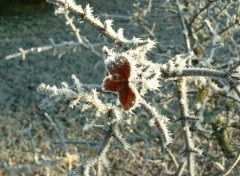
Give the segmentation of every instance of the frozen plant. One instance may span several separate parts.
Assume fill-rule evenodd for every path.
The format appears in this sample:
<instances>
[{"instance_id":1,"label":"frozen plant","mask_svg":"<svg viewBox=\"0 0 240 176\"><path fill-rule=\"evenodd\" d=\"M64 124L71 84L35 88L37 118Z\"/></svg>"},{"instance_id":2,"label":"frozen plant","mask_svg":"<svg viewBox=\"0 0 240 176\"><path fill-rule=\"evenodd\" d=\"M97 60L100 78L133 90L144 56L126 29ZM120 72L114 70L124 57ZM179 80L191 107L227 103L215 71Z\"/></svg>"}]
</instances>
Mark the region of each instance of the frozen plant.
<instances>
[{"instance_id":1,"label":"frozen plant","mask_svg":"<svg viewBox=\"0 0 240 176\"><path fill-rule=\"evenodd\" d=\"M210 174L215 175L227 175L232 172L239 173L237 166L240 159L240 152L239 147L233 148L231 138L226 135L231 127L233 132L239 130L239 122L235 119L239 119L239 111L240 93L239 89L240 71L239 53L235 50L240 46L232 35L239 31L239 12L240 6L238 1L187 1L182 2L178 0L174 1L175 12L179 17L181 24L185 45L182 54L177 54L164 63L157 63L150 60L147 56L157 44L156 40L136 38L128 39L124 36L122 27L116 31L112 27L113 21L108 19L103 22L94 16L92 8L88 5L84 8L76 4L74 0L46 0L56 6L55 15L62 14L75 13L81 22L86 22L100 32L100 36L107 37L115 45L114 49L107 46L102 47L104 55L103 61L107 72L101 85L82 83L73 73L71 86L64 82L61 87L47 85L43 82L38 88L38 92L47 95L40 106L43 108L61 99L66 100L71 108L78 108L82 111L94 111L95 116L84 126L84 130L98 129L104 136L96 154L84 161L72 170L68 175L103 175L110 170L111 164L108 159L115 140L127 151L134 156L131 146L127 141L127 137L122 130L130 116L135 116L140 119L147 117L149 128L158 129L159 133L153 135L160 135L161 142L159 146L162 152L167 151L169 157L161 160L161 175L202 175L207 166L205 165L208 155L215 155L208 150L213 143L203 139L206 136L215 136L225 158L229 159L230 164L214 163L219 169ZM91 50L97 56L102 57L87 40L83 41L71 20L66 16L68 23L75 32L79 45ZM218 60L217 51L223 47L227 39L232 42L228 51L232 52L228 59ZM148 152L149 149L148 142L153 136L145 134L135 127L128 125L131 130L142 135ZM147 8L142 15L138 15L136 19L143 19L151 10L152 1L150 0ZM146 154L142 174L143 176L150 156ZM229 21L221 27L221 15ZM161 98L162 102L150 103L151 99ZM153 31L143 25L146 30L154 37ZM166 1L165 5L173 7L170 2ZM21 50L23 59L25 57L24 50ZM227 105L219 105L218 100ZM72 42L71 46L76 46Z\"/></svg>"}]
</instances>

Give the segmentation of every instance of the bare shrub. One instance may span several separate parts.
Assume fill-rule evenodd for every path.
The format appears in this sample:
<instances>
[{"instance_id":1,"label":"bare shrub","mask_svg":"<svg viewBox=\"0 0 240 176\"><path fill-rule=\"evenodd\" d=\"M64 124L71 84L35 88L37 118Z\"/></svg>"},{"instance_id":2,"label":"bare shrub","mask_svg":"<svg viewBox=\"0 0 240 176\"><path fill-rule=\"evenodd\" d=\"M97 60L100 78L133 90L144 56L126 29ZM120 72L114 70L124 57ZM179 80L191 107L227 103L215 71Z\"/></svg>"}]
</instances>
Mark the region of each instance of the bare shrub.
<instances>
[{"instance_id":1,"label":"bare shrub","mask_svg":"<svg viewBox=\"0 0 240 176\"><path fill-rule=\"evenodd\" d=\"M150 39L137 38L140 34L133 34L131 40L124 36L123 29L113 30L113 21L108 19L103 22L93 14L93 9L88 5L84 8L73 0L46 0L56 6L55 15L64 14L67 23L74 32L77 42L66 42L57 44L52 41L50 45L25 50L21 48L19 53L10 55L5 58L10 59L17 57L24 59L28 53L53 50L54 55L61 57L66 50L81 47L94 53L96 57L102 58L107 72L101 84L86 84L81 82L76 75L72 74L72 85L63 82L61 86L52 86L42 83L37 90L46 96L39 107L44 108L61 100L65 100L73 110L80 109L82 113L93 113L82 129L86 131L96 131L102 135L102 141L95 154L72 168L69 175L105 175L111 172L111 163L108 158L114 161L114 155L110 152L121 144L122 150L126 150L129 154L122 152L124 156L131 156L130 163L137 162L139 156L131 148L141 140L144 145L142 165L141 169L132 173L143 175L227 175L240 173L240 169L237 165L240 159L239 144L239 110L240 94L239 85L240 73L239 48L240 36L239 32L240 22L240 2L232 0L222 1L217 0L183 1L176 0L173 2L148 0L146 4L140 1L134 5L132 17L118 16L124 20L129 20L145 31ZM174 44L179 47L177 51L167 52L162 53L159 48L163 45L156 36L161 35L155 23L150 24L146 21L151 14L152 6L157 3L161 3L163 7L179 17L174 21L181 24L182 33L178 35L184 39ZM109 39L106 46L102 45L103 54L96 49L94 44L81 35L69 13L75 14L80 22L89 24L99 32L99 37L104 40ZM48 114L45 114L59 135L60 142L65 153L65 161L72 161L77 154L71 155L67 152L64 134L61 129Z\"/></svg>"}]
</instances>

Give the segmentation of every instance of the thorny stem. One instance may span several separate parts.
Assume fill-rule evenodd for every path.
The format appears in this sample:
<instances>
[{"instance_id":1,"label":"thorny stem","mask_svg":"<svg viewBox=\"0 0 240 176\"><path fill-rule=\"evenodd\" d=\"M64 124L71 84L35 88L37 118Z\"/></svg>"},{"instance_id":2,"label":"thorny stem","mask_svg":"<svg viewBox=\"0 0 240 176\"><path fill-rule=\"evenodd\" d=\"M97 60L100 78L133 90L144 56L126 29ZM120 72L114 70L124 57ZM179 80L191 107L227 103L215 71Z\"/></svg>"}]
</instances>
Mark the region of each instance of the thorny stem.
<instances>
[{"instance_id":1,"label":"thorny stem","mask_svg":"<svg viewBox=\"0 0 240 176\"><path fill-rule=\"evenodd\" d=\"M65 9L70 11L74 13L78 16L84 21L88 23L98 30L101 34L102 35L106 36L108 38L112 41L117 45L121 47L125 44L128 43L128 44L132 44L134 43L130 40L124 39L119 38L116 32L114 31L108 31L108 30L103 23L99 22L101 21L95 22L96 18L93 17L91 18L90 19L84 11L80 11L76 5L71 4L64 0L51 0L50 3L56 4L65 8ZM141 41L143 42L139 42L138 44L144 44L147 42L145 41Z\"/></svg>"},{"instance_id":2,"label":"thorny stem","mask_svg":"<svg viewBox=\"0 0 240 176\"><path fill-rule=\"evenodd\" d=\"M185 20L182 13L181 6L179 2L179 0L176 0L176 3L179 16L181 20L181 24L183 31L183 33L185 41L185 46L188 53L190 52L191 48L190 40L189 37L189 33L186 25Z\"/></svg>"},{"instance_id":3,"label":"thorny stem","mask_svg":"<svg viewBox=\"0 0 240 176\"><path fill-rule=\"evenodd\" d=\"M170 140L172 140L171 136L167 128L167 124L164 119L161 118L161 114L160 116L155 108L154 108L143 99L141 98L139 103L145 110L148 114L151 119L154 120L154 123L156 127L160 130L162 137L164 140L164 141L166 144L167 145L173 141Z\"/></svg>"},{"instance_id":4,"label":"thorny stem","mask_svg":"<svg viewBox=\"0 0 240 176\"><path fill-rule=\"evenodd\" d=\"M74 48L78 47L82 45L81 43L69 42L65 42L57 44L52 43L52 45L48 45L39 47L34 47L29 49L23 50L25 49L19 48L19 50L20 52L9 55L4 58L7 60L8 60L19 57L22 57L23 61L25 59L27 54L32 53L39 53L41 52L53 50L53 55L55 55L55 51L58 49L65 48ZM53 41L52 39L51 42Z\"/></svg>"},{"instance_id":5,"label":"thorny stem","mask_svg":"<svg viewBox=\"0 0 240 176\"><path fill-rule=\"evenodd\" d=\"M174 71L170 73L168 71L168 73L162 69L161 72L162 73L161 77L165 79L177 77L195 76L199 76L212 77L224 78L228 77L229 73L227 72L222 71L214 70L203 68L186 68L179 71Z\"/></svg>"},{"instance_id":6,"label":"thorny stem","mask_svg":"<svg viewBox=\"0 0 240 176\"><path fill-rule=\"evenodd\" d=\"M65 16L66 22L67 20L66 24L69 25L75 34L77 39L78 43L83 43L83 41L80 35L79 30L80 29L77 29L73 22L73 18L72 20L69 16L69 12L66 12L64 16Z\"/></svg>"},{"instance_id":7,"label":"thorny stem","mask_svg":"<svg viewBox=\"0 0 240 176\"><path fill-rule=\"evenodd\" d=\"M178 88L178 92L177 97L178 95L180 109L181 117L186 119L185 121L182 121L182 125L184 129L184 134L186 147L185 152L186 150L187 160L187 164L188 170L191 176L194 176L195 174L194 152L194 145L193 141L191 137L192 136L191 134L190 127L189 123L187 119L189 117L189 111L188 104L188 100L186 91L187 91L185 78L182 78L178 80L177 84Z\"/></svg>"},{"instance_id":8,"label":"thorny stem","mask_svg":"<svg viewBox=\"0 0 240 176\"><path fill-rule=\"evenodd\" d=\"M181 122L184 129L184 133L185 139L186 149L185 149L187 160L186 164L185 163L185 162L180 165L178 171L178 175L181 175L183 170L184 170L184 166L187 164L188 170L190 175L193 176L195 175L195 153L196 149L194 148L194 144L192 139L191 136L190 125L187 119L188 119L189 115L188 100L186 92L187 92L186 87L186 82L185 78L180 78L178 81L178 94L180 109L181 114L181 118L183 118L187 120ZM228 77L230 72L226 72L204 69L193 69L189 68L191 69L184 69L178 72L178 74L176 71L173 75L177 77L180 76L188 76L192 75L218 77L224 78ZM185 45L187 52L190 52L191 48L190 40L188 34L188 30L186 26L185 20L182 13L180 4L178 0L176 0L176 3L183 31L183 33L185 41Z\"/></svg>"},{"instance_id":9,"label":"thorny stem","mask_svg":"<svg viewBox=\"0 0 240 176\"><path fill-rule=\"evenodd\" d=\"M83 173L85 174L83 175L88 175L90 171L91 168L95 165L97 165L97 174L100 175L102 174L102 168L106 166L107 163L103 161L106 161L106 152L108 152L111 143L113 139L114 138L123 145L126 150L129 150L129 147L128 147L126 142L119 136L118 124L117 122L113 122L108 126L108 130L105 132L105 136L101 145L96 155L93 157L84 162L78 167L72 171L69 175L70 176L76 176L76 174ZM117 118L117 115L115 110L114 109L110 109L109 111L109 115L113 117Z\"/></svg>"},{"instance_id":10,"label":"thorny stem","mask_svg":"<svg viewBox=\"0 0 240 176\"><path fill-rule=\"evenodd\" d=\"M99 167L99 163L97 162L101 162L101 158L106 156L103 155L105 155L110 146L111 140L112 142L114 127L115 129L116 124L113 124L113 126L110 126L108 130L106 132L105 136L101 145L96 155L92 158L91 158L84 162L78 167L69 173L68 176L76 176L78 174L86 172L85 170L90 171L88 170L92 168L91 167L97 164L98 164Z\"/></svg>"},{"instance_id":11,"label":"thorny stem","mask_svg":"<svg viewBox=\"0 0 240 176\"><path fill-rule=\"evenodd\" d=\"M67 22L67 25L69 25L75 34L75 35L77 39L78 43L80 43L84 48L89 49L97 56L100 58L101 58L101 54L94 49L93 45L88 42L84 41L83 40L79 32L79 28L78 30L77 28L73 22L73 18L72 20L69 16L69 12L66 12L65 15L64 15Z\"/></svg>"},{"instance_id":12,"label":"thorny stem","mask_svg":"<svg viewBox=\"0 0 240 176\"><path fill-rule=\"evenodd\" d=\"M182 125L184 129L184 133L185 139L186 148L187 162L188 170L191 176L195 175L195 163L194 159L195 157L193 140L191 138L190 126L189 125L187 119L189 116L188 104L188 100L186 92L187 92L186 87L186 83L185 78L180 78L178 81L179 84L178 89L178 95L181 114L181 118L185 118L186 120L187 121L182 121ZM179 74L179 72L173 72L174 76L178 77L178 75L184 76L188 76L197 74L203 76L202 75L214 77L218 77L225 78L231 75L230 71L228 72L224 72L214 71L203 69L197 70L199 69L195 69L191 70L181 70ZM189 51L190 53L191 47L188 32L185 22L185 20L183 17L180 4L178 0L176 0L176 3L178 11L179 16L181 20L182 30L183 28L183 33L185 41L185 47L188 53ZM190 23L191 27L197 17L204 11L208 8L213 1L211 1L196 15ZM180 166L178 170L177 175L182 175L186 161L180 165ZM227 31L235 25L234 23L233 25L231 25L220 33L220 35ZM234 88L239 92L235 85Z\"/></svg>"}]
</instances>

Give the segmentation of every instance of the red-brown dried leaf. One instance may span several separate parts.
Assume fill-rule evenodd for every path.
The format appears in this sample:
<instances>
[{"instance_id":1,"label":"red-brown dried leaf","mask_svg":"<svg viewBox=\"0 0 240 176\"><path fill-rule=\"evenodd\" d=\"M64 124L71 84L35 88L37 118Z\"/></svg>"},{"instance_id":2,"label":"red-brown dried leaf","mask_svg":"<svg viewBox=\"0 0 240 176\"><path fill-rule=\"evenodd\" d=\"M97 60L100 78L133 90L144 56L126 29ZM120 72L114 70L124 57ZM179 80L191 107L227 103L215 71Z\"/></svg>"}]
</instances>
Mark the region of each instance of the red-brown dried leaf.
<instances>
[{"instance_id":1,"label":"red-brown dried leaf","mask_svg":"<svg viewBox=\"0 0 240 176\"><path fill-rule=\"evenodd\" d=\"M130 76L131 67L128 61L125 57L121 56L114 62L111 62L111 63L107 65L108 72L110 73L111 77L105 78L103 83L103 87L105 91L113 92L118 94L118 97L122 106L123 106L124 110L128 110L135 104L136 98L136 97L133 91L129 86L129 82L128 80Z\"/></svg>"}]
</instances>

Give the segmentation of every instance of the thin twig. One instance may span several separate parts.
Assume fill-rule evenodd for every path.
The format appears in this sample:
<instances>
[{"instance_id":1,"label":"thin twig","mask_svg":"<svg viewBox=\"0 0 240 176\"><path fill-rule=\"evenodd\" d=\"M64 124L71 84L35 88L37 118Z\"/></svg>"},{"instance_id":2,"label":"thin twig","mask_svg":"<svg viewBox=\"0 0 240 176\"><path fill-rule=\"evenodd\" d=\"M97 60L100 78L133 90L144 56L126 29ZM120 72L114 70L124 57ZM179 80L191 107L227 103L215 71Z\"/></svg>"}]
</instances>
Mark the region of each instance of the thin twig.
<instances>
[{"instance_id":1,"label":"thin twig","mask_svg":"<svg viewBox=\"0 0 240 176\"><path fill-rule=\"evenodd\" d=\"M49 120L50 123L54 128L58 135L62 145L61 147L63 148L64 154L65 156L67 152L67 147L65 142L64 131L60 128L60 124L57 122L55 123L52 118L47 114L49 113L44 113L45 117Z\"/></svg>"},{"instance_id":2,"label":"thin twig","mask_svg":"<svg viewBox=\"0 0 240 176\"><path fill-rule=\"evenodd\" d=\"M67 20L66 24L70 26L73 31L74 32L78 42L79 44L80 42L81 46L87 49L90 49L94 54L100 58L102 58L102 54L101 54L95 50L93 45L89 42L83 39L82 38L80 34L80 30L77 28L73 22L73 19L69 17L69 12L67 11L64 16L65 16L66 22Z\"/></svg>"},{"instance_id":3,"label":"thin twig","mask_svg":"<svg viewBox=\"0 0 240 176\"><path fill-rule=\"evenodd\" d=\"M202 16L202 13L208 9L209 9L209 8L211 5L213 3L219 0L214 0L212 1L208 1L208 2L204 7L199 10L199 12L194 15L192 19L189 23L189 24L192 30L193 26L193 25L196 19L200 17L201 14Z\"/></svg>"},{"instance_id":4,"label":"thin twig","mask_svg":"<svg viewBox=\"0 0 240 176\"><path fill-rule=\"evenodd\" d=\"M240 152L238 152L237 156L235 158L228 168L219 176L226 176L232 171L235 166L237 166L237 165L240 160Z\"/></svg>"},{"instance_id":5,"label":"thin twig","mask_svg":"<svg viewBox=\"0 0 240 176\"><path fill-rule=\"evenodd\" d=\"M30 122L28 129L27 127L27 132L31 145L32 152L33 154L33 158L35 158L36 151L36 147L33 136L32 135L32 131L31 133L32 129L32 125Z\"/></svg>"},{"instance_id":6,"label":"thin twig","mask_svg":"<svg viewBox=\"0 0 240 176\"><path fill-rule=\"evenodd\" d=\"M82 45L81 43L76 43L71 41L69 42L64 42L57 44L47 45L46 46L34 47L29 49L23 50L25 49L19 48L19 50L20 52L9 55L4 58L7 60L13 59L15 58L22 57L23 61L25 59L27 54L34 53L39 53L53 50L53 54L55 57L56 53L56 50L65 49L70 49L78 47Z\"/></svg>"},{"instance_id":7,"label":"thin twig","mask_svg":"<svg viewBox=\"0 0 240 176\"><path fill-rule=\"evenodd\" d=\"M177 171L175 175L177 176L181 176L183 173L186 166L186 161L182 162L179 166Z\"/></svg>"},{"instance_id":8,"label":"thin twig","mask_svg":"<svg viewBox=\"0 0 240 176\"><path fill-rule=\"evenodd\" d=\"M181 5L179 1L180 0L176 0L176 3L178 11L179 16L181 20L181 24L183 32L185 44L186 49L188 53L191 51L191 46L189 36L189 32L187 28L185 19L184 19L182 10L181 9Z\"/></svg>"},{"instance_id":9,"label":"thin twig","mask_svg":"<svg viewBox=\"0 0 240 176\"><path fill-rule=\"evenodd\" d=\"M179 162L178 164L177 160L175 156L169 148L167 148L167 152L172 160L176 168L180 167L179 166Z\"/></svg>"}]
</instances>

